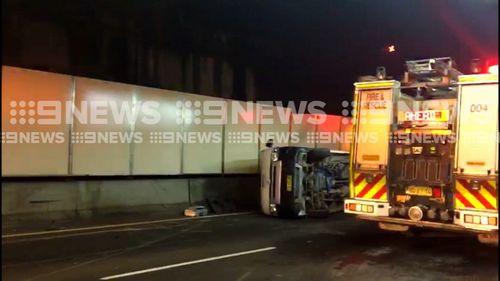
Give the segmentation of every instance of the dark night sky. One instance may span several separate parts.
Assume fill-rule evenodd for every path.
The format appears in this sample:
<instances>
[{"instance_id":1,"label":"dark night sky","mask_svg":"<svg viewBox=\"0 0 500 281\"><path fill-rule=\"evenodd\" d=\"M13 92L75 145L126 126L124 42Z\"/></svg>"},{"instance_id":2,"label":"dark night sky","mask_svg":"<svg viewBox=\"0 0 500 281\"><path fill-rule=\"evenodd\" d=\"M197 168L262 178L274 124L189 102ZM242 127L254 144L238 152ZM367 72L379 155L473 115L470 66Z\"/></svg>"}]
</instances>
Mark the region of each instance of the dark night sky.
<instances>
[{"instance_id":1,"label":"dark night sky","mask_svg":"<svg viewBox=\"0 0 500 281\"><path fill-rule=\"evenodd\" d=\"M373 74L376 66L385 65L389 75L402 75L404 61L413 58L448 56L455 58L460 70L467 71L469 60L475 57L486 59L497 57L498 41L498 1L488 0L404 0L350 0L252 1L248 0L172 1L62 1L25 1L3 0L3 47L2 58L4 64L35 68L21 58L23 45L16 34L15 23L20 20L40 20L63 26L75 37L71 42L86 42L69 44L70 65L64 69L50 68L60 72L132 83L155 86L155 81L140 81L123 73L128 63L120 57L126 56L121 43L131 36L141 36L143 44L184 53L193 52L225 59L233 64L251 67L255 72L259 100L310 100L319 99L327 102L329 113L339 114L340 100L351 99L352 84L359 75ZM112 59L117 62L104 71L92 63L92 54L104 44L95 34L107 29L111 30ZM381 50L389 44L395 44L397 53L387 54ZM136 33L129 33L132 26Z\"/></svg>"}]
</instances>

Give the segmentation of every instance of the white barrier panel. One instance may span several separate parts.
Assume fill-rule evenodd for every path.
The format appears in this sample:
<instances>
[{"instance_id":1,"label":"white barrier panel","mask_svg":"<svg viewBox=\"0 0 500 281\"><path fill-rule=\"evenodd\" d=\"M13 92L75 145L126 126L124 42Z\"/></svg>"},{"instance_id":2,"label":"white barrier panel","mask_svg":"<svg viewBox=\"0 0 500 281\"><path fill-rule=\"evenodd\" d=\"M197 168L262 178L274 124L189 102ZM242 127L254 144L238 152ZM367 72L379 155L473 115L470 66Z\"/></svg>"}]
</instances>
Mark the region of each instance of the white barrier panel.
<instances>
[{"instance_id":1,"label":"white barrier panel","mask_svg":"<svg viewBox=\"0 0 500 281\"><path fill-rule=\"evenodd\" d=\"M66 175L68 171L68 154L69 126L62 119L60 113L66 111L66 101L71 101L72 77L70 76L3 66L2 71L2 176ZM43 101L59 101L59 104L47 104Z\"/></svg>"},{"instance_id":2,"label":"white barrier panel","mask_svg":"<svg viewBox=\"0 0 500 281\"><path fill-rule=\"evenodd\" d=\"M226 102L222 99L198 95L188 94L184 94L184 101L182 104L183 134L184 140L183 149L182 172L185 174L195 174L222 173L223 126L225 115Z\"/></svg>"},{"instance_id":3,"label":"white barrier panel","mask_svg":"<svg viewBox=\"0 0 500 281\"><path fill-rule=\"evenodd\" d=\"M224 173L257 173L259 146L258 148L259 138L259 131L258 118L255 104L250 102L242 102L227 100L228 112L224 133Z\"/></svg>"},{"instance_id":4,"label":"white barrier panel","mask_svg":"<svg viewBox=\"0 0 500 281\"><path fill-rule=\"evenodd\" d=\"M287 108L268 105L262 104L257 104L258 109L260 117L260 133L263 140L266 139L265 141L261 141L260 144L259 151L265 148L266 141L269 139L273 139L274 146L290 146L290 125L289 121L291 117L291 110Z\"/></svg>"},{"instance_id":5,"label":"white barrier panel","mask_svg":"<svg viewBox=\"0 0 500 281\"><path fill-rule=\"evenodd\" d=\"M289 108L279 107L268 104L257 104L137 86L3 66L2 81L2 176L95 175L159 175L229 173L258 173L258 152L265 147L266 140L273 139L274 146L285 146L326 147L332 149L349 150L349 139L342 136L341 143L335 140L322 139L317 133L335 133L350 134L351 124L342 122L343 117L327 115L325 123L318 125L311 123L312 114L293 114ZM233 119L234 107L252 110L244 110ZM52 121L50 125L44 123Z\"/></svg>"},{"instance_id":6,"label":"white barrier panel","mask_svg":"<svg viewBox=\"0 0 500 281\"><path fill-rule=\"evenodd\" d=\"M147 107L148 103L152 103L153 111L156 108L159 113L156 117L160 120L155 120L154 116L149 116L147 112L139 111L135 125L134 132L142 134L144 140L140 143L134 143L132 147L133 169L132 174L137 175L172 175L181 173L181 162L182 158L181 153L182 144L175 139L182 133L182 122L178 122L180 116L178 113L183 109L176 104L182 101L185 94L177 92L143 87L135 87L136 102L142 104L143 108ZM149 122L140 122L144 118L150 118Z\"/></svg>"},{"instance_id":7,"label":"white barrier panel","mask_svg":"<svg viewBox=\"0 0 500 281\"><path fill-rule=\"evenodd\" d=\"M75 136L75 143L73 143L72 175L128 175L130 171L130 142L134 140L131 128L131 121L127 119L127 115L116 112L126 112L133 103L134 86L130 85L77 77L76 84L75 106L73 132Z\"/></svg>"}]
</instances>

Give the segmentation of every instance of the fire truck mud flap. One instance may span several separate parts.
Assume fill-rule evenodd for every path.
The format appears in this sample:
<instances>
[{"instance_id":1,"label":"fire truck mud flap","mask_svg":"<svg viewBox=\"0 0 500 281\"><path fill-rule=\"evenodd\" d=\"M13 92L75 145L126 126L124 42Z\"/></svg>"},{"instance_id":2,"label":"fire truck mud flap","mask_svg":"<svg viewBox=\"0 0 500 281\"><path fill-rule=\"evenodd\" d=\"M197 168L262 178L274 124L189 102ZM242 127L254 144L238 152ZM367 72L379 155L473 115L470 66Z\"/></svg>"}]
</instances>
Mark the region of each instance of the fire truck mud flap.
<instances>
[{"instance_id":1,"label":"fire truck mud flap","mask_svg":"<svg viewBox=\"0 0 500 281\"><path fill-rule=\"evenodd\" d=\"M404 225L391 223L383 222L379 222L379 228L383 230L392 231L405 232L409 230L409 226L408 225Z\"/></svg>"},{"instance_id":2,"label":"fire truck mud flap","mask_svg":"<svg viewBox=\"0 0 500 281\"><path fill-rule=\"evenodd\" d=\"M478 234L478 238L479 242L486 244L493 245L498 247L498 232L493 232L491 233L482 233Z\"/></svg>"}]
</instances>

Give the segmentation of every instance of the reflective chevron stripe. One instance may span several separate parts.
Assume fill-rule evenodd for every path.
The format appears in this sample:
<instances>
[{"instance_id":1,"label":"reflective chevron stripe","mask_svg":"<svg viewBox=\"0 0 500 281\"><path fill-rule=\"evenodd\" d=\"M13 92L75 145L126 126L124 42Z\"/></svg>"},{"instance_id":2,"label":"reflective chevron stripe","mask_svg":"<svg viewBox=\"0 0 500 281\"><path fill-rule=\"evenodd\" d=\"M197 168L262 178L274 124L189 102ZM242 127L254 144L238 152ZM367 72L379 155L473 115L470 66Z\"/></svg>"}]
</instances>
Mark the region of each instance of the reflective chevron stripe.
<instances>
[{"instance_id":1,"label":"reflective chevron stripe","mask_svg":"<svg viewBox=\"0 0 500 281\"><path fill-rule=\"evenodd\" d=\"M457 209L463 208L484 209L497 210L497 200L498 194L496 180L485 180L479 181L479 189L475 191L472 187L471 180L461 179L457 179L455 187L455 204Z\"/></svg>"},{"instance_id":2,"label":"reflective chevron stripe","mask_svg":"<svg viewBox=\"0 0 500 281\"><path fill-rule=\"evenodd\" d=\"M354 181L353 182L355 193L355 197L358 198L377 200L387 200L387 193L386 176L383 174L377 174L373 175L373 179L368 183L367 178L363 173L355 173Z\"/></svg>"}]
</instances>

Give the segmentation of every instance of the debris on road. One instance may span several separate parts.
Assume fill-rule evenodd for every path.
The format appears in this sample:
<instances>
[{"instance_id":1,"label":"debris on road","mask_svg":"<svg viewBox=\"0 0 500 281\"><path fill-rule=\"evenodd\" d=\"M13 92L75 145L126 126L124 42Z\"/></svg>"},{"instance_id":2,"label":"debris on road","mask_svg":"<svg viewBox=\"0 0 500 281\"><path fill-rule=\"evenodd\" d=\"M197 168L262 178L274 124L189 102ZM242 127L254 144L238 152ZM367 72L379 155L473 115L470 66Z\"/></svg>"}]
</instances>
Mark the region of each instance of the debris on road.
<instances>
[{"instance_id":1,"label":"debris on road","mask_svg":"<svg viewBox=\"0 0 500 281\"><path fill-rule=\"evenodd\" d=\"M208 215L208 211L206 207L202 206L192 206L184 210L184 215L189 217L193 217L204 216Z\"/></svg>"}]
</instances>

